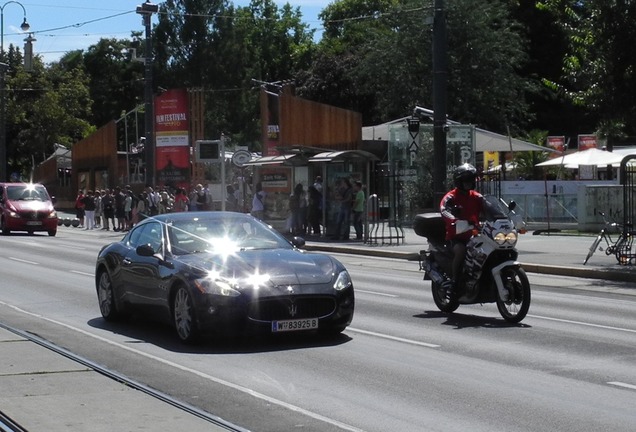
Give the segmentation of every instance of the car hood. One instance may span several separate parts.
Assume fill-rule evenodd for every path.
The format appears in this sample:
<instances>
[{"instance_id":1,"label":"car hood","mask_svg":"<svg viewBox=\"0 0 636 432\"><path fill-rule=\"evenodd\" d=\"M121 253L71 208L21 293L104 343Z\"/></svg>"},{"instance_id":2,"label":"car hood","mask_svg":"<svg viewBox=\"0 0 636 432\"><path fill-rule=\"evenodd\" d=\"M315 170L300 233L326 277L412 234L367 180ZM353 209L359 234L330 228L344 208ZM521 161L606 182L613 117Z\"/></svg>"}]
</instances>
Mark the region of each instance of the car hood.
<instances>
[{"instance_id":1,"label":"car hood","mask_svg":"<svg viewBox=\"0 0 636 432\"><path fill-rule=\"evenodd\" d=\"M13 206L18 212L39 211L53 211L53 206L48 202L39 201L35 200L16 200L10 202Z\"/></svg>"},{"instance_id":2,"label":"car hood","mask_svg":"<svg viewBox=\"0 0 636 432\"><path fill-rule=\"evenodd\" d=\"M295 249L269 249L267 250L252 250L240 251L230 255L223 255L212 253L206 253L180 256L180 260L189 265L208 270L215 270L220 272L224 277L241 279L256 274L269 274L269 283L276 286L291 285L325 284L331 282L338 267L337 262L329 256L315 253L308 253Z\"/></svg>"}]
</instances>

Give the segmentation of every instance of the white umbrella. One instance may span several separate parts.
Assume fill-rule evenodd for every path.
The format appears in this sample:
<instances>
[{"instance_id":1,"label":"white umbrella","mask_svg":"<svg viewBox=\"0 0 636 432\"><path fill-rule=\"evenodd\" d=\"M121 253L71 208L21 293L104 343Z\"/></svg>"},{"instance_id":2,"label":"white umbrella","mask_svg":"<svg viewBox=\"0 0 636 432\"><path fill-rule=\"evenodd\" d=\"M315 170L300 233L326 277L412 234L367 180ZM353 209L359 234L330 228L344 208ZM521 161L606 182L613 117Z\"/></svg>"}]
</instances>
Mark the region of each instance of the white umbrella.
<instances>
[{"instance_id":1,"label":"white umbrella","mask_svg":"<svg viewBox=\"0 0 636 432\"><path fill-rule=\"evenodd\" d=\"M617 154L594 148L589 149L564 155L564 156L554 158L538 164L536 166L540 167L551 166L557 166L561 165L567 168L575 169L582 165L605 166L620 162L625 155Z\"/></svg>"}]
</instances>

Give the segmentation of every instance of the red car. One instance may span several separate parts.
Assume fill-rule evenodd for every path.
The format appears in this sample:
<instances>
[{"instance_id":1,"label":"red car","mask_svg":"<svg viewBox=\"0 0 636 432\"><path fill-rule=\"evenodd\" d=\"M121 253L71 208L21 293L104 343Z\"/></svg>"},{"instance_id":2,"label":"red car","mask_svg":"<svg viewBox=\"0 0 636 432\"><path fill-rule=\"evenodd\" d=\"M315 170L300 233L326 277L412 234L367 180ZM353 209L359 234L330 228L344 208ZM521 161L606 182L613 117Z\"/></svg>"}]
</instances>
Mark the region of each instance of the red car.
<instances>
[{"instance_id":1,"label":"red car","mask_svg":"<svg viewBox=\"0 0 636 432\"><path fill-rule=\"evenodd\" d=\"M25 231L31 234L37 231L47 231L50 237L56 235L58 224L58 218L53 204L53 200L49 195L45 187L41 184L21 183L0 183L0 230L3 235L8 235L12 231Z\"/></svg>"}]
</instances>

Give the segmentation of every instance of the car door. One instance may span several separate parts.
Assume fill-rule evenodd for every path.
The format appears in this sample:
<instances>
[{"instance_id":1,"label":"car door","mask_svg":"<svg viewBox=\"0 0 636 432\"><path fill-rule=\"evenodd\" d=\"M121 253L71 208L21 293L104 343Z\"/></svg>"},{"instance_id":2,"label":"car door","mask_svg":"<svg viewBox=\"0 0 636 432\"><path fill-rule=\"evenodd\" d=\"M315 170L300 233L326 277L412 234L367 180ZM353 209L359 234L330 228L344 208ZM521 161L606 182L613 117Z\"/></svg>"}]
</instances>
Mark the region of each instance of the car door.
<instances>
[{"instance_id":1,"label":"car door","mask_svg":"<svg viewBox=\"0 0 636 432\"><path fill-rule=\"evenodd\" d=\"M144 224L136 229L140 232L134 232L129 241L130 248L122 263L122 281L127 287L130 301L141 307L155 308L165 306L165 288L162 282L165 278L167 269L162 263L164 254L163 228L161 223L153 221ZM137 246L146 245L151 247L155 254L154 256L144 256L137 253Z\"/></svg>"}]
</instances>

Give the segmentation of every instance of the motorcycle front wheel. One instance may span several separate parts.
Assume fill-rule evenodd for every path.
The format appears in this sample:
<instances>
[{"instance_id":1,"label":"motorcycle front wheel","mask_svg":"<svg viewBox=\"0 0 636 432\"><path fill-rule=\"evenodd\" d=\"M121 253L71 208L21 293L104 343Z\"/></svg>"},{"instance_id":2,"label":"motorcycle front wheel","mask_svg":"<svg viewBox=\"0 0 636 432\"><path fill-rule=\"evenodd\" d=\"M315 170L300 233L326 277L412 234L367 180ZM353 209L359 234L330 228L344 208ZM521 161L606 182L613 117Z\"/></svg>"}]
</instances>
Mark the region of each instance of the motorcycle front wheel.
<instances>
[{"instance_id":1,"label":"motorcycle front wheel","mask_svg":"<svg viewBox=\"0 0 636 432\"><path fill-rule=\"evenodd\" d=\"M509 291L508 299L504 301L500 297L498 292L496 302L499 311L502 316L507 322L518 323L525 318L529 309L531 297L530 285L525 271L520 267L508 267L502 271L501 275L505 288Z\"/></svg>"},{"instance_id":2,"label":"motorcycle front wheel","mask_svg":"<svg viewBox=\"0 0 636 432\"><path fill-rule=\"evenodd\" d=\"M446 290L441 284L431 281L432 287L432 293L433 299L436 305L440 311L447 313L451 313L455 311L459 306L459 301L455 298L448 300L446 297Z\"/></svg>"}]
</instances>

